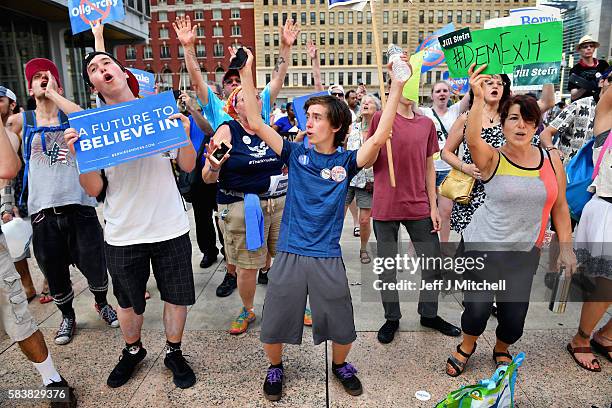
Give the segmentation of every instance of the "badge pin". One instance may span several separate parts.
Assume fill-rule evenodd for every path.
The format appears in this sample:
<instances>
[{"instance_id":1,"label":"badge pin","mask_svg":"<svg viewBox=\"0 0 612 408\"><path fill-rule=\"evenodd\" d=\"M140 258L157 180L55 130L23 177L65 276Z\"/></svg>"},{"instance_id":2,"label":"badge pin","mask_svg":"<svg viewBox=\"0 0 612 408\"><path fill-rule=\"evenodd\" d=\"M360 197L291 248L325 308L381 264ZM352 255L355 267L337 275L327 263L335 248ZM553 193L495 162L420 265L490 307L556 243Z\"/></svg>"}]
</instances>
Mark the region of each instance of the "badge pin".
<instances>
[{"instance_id":1,"label":"badge pin","mask_svg":"<svg viewBox=\"0 0 612 408\"><path fill-rule=\"evenodd\" d=\"M244 143L248 145L251 144L251 139L248 135L244 135L242 139Z\"/></svg>"},{"instance_id":2,"label":"badge pin","mask_svg":"<svg viewBox=\"0 0 612 408\"><path fill-rule=\"evenodd\" d=\"M329 169L325 168L323 169L322 169L320 174L322 178L326 180L330 179L331 175L331 171Z\"/></svg>"},{"instance_id":3,"label":"badge pin","mask_svg":"<svg viewBox=\"0 0 612 408\"><path fill-rule=\"evenodd\" d=\"M305 166L306 165L309 163L309 159L308 156L303 154L298 157L298 162L303 165Z\"/></svg>"},{"instance_id":4,"label":"badge pin","mask_svg":"<svg viewBox=\"0 0 612 408\"><path fill-rule=\"evenodd\" d=\"M346 179L347 175L346 170L344 167L340 166L336 166L332 168L331 173L331 179L337 182L341 182Z\"/></svg>"}]
</instances>

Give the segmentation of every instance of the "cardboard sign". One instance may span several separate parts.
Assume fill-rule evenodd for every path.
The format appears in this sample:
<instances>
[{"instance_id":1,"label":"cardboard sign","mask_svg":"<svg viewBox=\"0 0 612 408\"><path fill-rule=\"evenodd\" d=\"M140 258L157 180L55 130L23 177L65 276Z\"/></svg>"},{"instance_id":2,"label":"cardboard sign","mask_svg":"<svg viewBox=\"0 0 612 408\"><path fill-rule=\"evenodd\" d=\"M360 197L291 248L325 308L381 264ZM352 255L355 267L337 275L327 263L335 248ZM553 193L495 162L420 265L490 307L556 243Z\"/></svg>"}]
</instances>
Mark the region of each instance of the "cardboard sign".
<instances>
[{"instance_id":1,"label":"cardboard sign","mask_svg":"<svg viewBox=\"0 0 612 408\"><path fill-rule=\"evenodd\" d=\"M522 65L518 65L514 67L513 78L513 84L517 86L521 86L551 84L555 84L559 82L560 71L561 69L560 62L556 63L541 63Z\"/></svg>"},{"instance_id":2,"label":"cardboard sign","mask_svg":"<svg viewBox=\"0 0 612 408\"><path fill-rule=\"evenodd\" d=\"M102 23L108 23L112 21L119 21L125 19L125 12L123 0L68 0L68 8L71 25L72 33L74 35L90 29L90 23L100 19Z\"/></svg>"},{"instance_id":3,"label":"cardboard sign","mask_svg":"<svg viewBox=\"0 0 612 408\"><path fill-rule=\"evenodd\" d=\"M299 130L306 130L306 112L304 106L307 100L312 97L319 96L325 96L330 94L326 91L319 92L302 96L296 97L293 100L293 108L297 121Z\"/></svg>"},{"instance_id":4,"label":"cardboard sign","mask_svg":"<svg viewBox=\"0 0 612 408\"><path fill-rule=\"evenodd\" d=\"M472 42L453 47L444 51L450 74L452 78L462 78L468 76L468 70L471 64L476 63L477 67L485 64L489 64L483 73L488 74L513 73L514 66L543 62L561 62L563 41L562 22L551 22L542 24L532 24L472 31Z\"/></svg>"},{"instance_id":5,"label":"cardboard sign","mask_svg":"<svg viewBox=\"0 0 612 408\"><path fill-rule=\"evenodd\" d=\"M155 89L155 75L149 72L133 68L128 68L134 75L138 81L139 85L139 96L145 98L156 94Z\"/></svg>"},{"instance_id":6,"label":"cardboard sign","mask_svg":"<svg viewBox=\"0 0 612 408\"><path fill-rule=\"evenodd\" d=\"M454 25L450 23L426 38L422 42L415 51L415 54L423 50L425 51L423 59L423 63L421 71L423 73L428 71L439 65L445 61L445 56L438 40L439 36L455 31Z\"/></svg>"},{"instance_id":7,"label":"cardboard sign","mask_svg":"<svg viewBox=\"0 0 612 408\"><path fill-rule=\"evenodd\" d=\"M177 107L172 91L167 91L155 96L115 105L107 105L103 107L74 113L68 115L70 126L76 129L79 133L79 139L75 145L77 166L80 174L114 166L129 161L149 156L184 146L190 143L182 124L179 120L171 120L167 117L177 112Z\"/></svg>"},{"instance_id":8,"label":"cardboard sign","mask_svg":"<svg viewBox=\"0 0 612 408\"><path fill-rule=\"evenodd\" d=\"M403 90L403 96L407 99L411 100L418 103L419 90L421 74L421 69L423 62L425 51L421 51L411 56L409 61L412 68L412 75L405 84Z\"/></svg>"}]
</instances>

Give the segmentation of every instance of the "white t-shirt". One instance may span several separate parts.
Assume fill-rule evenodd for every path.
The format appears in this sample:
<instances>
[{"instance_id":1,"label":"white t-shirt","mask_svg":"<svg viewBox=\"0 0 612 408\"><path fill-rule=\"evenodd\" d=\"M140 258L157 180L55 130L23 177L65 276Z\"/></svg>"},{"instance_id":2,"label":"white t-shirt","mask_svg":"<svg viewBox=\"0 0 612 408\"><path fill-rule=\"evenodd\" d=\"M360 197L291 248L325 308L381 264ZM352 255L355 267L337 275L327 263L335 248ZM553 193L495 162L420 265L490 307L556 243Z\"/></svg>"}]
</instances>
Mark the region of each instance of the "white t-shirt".
<instances>
[{"instance_id":1,"label":"white t-shirt","mask_svg":"<svg viewBox=\"0 0 612 408\"><path fill-rule=\"evenodd\" d=\"M460 101L450 106L445 115L439 116L447 133L449 132L454 123L461 114ZM446 142L446 138L438 120L435 116L432 108L424 107L420 107L422 113L433 121L435 125L437 133L440 152L444 147ZM436 153L434 156L435 169L437 172L442 171L449 171L452 167L444 161L440 159L440 153Z\"/></svg>"},{"instance_id":2,"label":"white t-shirt","mask_svg":"<svg viewBox=\"0 0 612 408\"><path fill-rule=\"evenodd\" d=\"M188 232L190 228L189 222L174 176L170 160L160 154L151 156L125 163L105 170L108 184L106 199L104 205L105 231L105 240L109 245L119 246L166 241L180 236Z\"/></svg>"}]
</instances>

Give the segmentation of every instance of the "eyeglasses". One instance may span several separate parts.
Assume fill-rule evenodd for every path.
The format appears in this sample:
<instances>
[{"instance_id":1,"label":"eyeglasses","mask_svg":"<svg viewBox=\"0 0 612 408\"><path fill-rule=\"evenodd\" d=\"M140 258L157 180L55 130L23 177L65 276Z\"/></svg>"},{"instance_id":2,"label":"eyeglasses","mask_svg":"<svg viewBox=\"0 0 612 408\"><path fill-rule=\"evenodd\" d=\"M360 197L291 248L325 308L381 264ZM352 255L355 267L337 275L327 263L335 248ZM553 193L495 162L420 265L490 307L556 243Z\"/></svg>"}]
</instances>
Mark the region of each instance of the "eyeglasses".
<instances>
[{"instance_id":1,"label":"eyeglasses","mask_svg":"<svg viewBox=\"0 0 612 408\"><path fill-rule=\"evenodd\" d=\"M584 44L580 46L581 49L592 48L596 48L595 44L591 43L586 43L588 44Z\"/></svg>"},{"instance_id":2,"label":"eyeglasses","mask_svg":"<svg viewBox=\"0 0 612 408\"><path fill-rule=\"evenodd\" d=\"M487 80L483 83L488 86L492 86L495 85L499 87L503 87L507 84L506 83L502 81Z\"/></svg>"},{"instance_id":3,"label":"eyeglasses","mask_svg":"<svg viewBox=\"0 0 612 408\"><path fill-rule=\"evenodd\" d=\"M238 78L231 78L233 79L228 79L223 82L227 85L235 83L239 85L241 84L241 80Z\"/></svg>"},{"instance_id":4,"label":"eyeglasses","mask_svg":"<svg viewBox=\"0 0 612 408\"><path fill-rule=\"evenodd\" d=\"M332 93L331 95L338 98L344 98L344 94L342 93Z\"/></svg>"}]
</instances>

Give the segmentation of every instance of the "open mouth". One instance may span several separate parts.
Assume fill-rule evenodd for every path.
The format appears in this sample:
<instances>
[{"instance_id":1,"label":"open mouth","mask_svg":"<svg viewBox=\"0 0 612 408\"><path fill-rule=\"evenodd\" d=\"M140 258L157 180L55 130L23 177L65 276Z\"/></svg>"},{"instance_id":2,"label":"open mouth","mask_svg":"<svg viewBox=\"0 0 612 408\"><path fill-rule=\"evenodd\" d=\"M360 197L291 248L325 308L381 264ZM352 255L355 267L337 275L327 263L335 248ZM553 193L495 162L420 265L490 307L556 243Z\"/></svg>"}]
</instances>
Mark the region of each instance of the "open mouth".
<instances>
[{"instance_id":1,"label":"open mouth","mask_svg":"<svg viewBox=\"0 0 612 408\"><path fill-rule=\"evenodd\" d=\"M48 80L43 80L41 83L41 88L46 89L46 88L48 84Z\"/></svg>"},{"instance_id":2,"label":"open mouth","mask_svg":"<svg viewBox=\"0 0 612 408\"><path fill-rule=\"evenodd\" d=\"M107 73L105 74L104 75L104 79L106 83L107 81L107 83L111 81L112 81L113 77L111 74Z\"/></svg>"},{"instance_id":3,"label":"open mouth","mask_svg":"<svg viewBox=\"0 0 612 408\"><path fill-rule=\"evenodd\" d=\"M522 137L526 135L526 133L524 132L516 132L515 134L520 137Z\"/></svg>"},{"instance_id":4,"label":"open mouth","mask_svg":"<svg viewBox=\"0 0 612 408\"><path fill-rule=\"evenodd\" d=\"M499 94L500 93L496 90L492 90L491 93L492 96L498 96Z\"/></svg>"}]
</instances>

